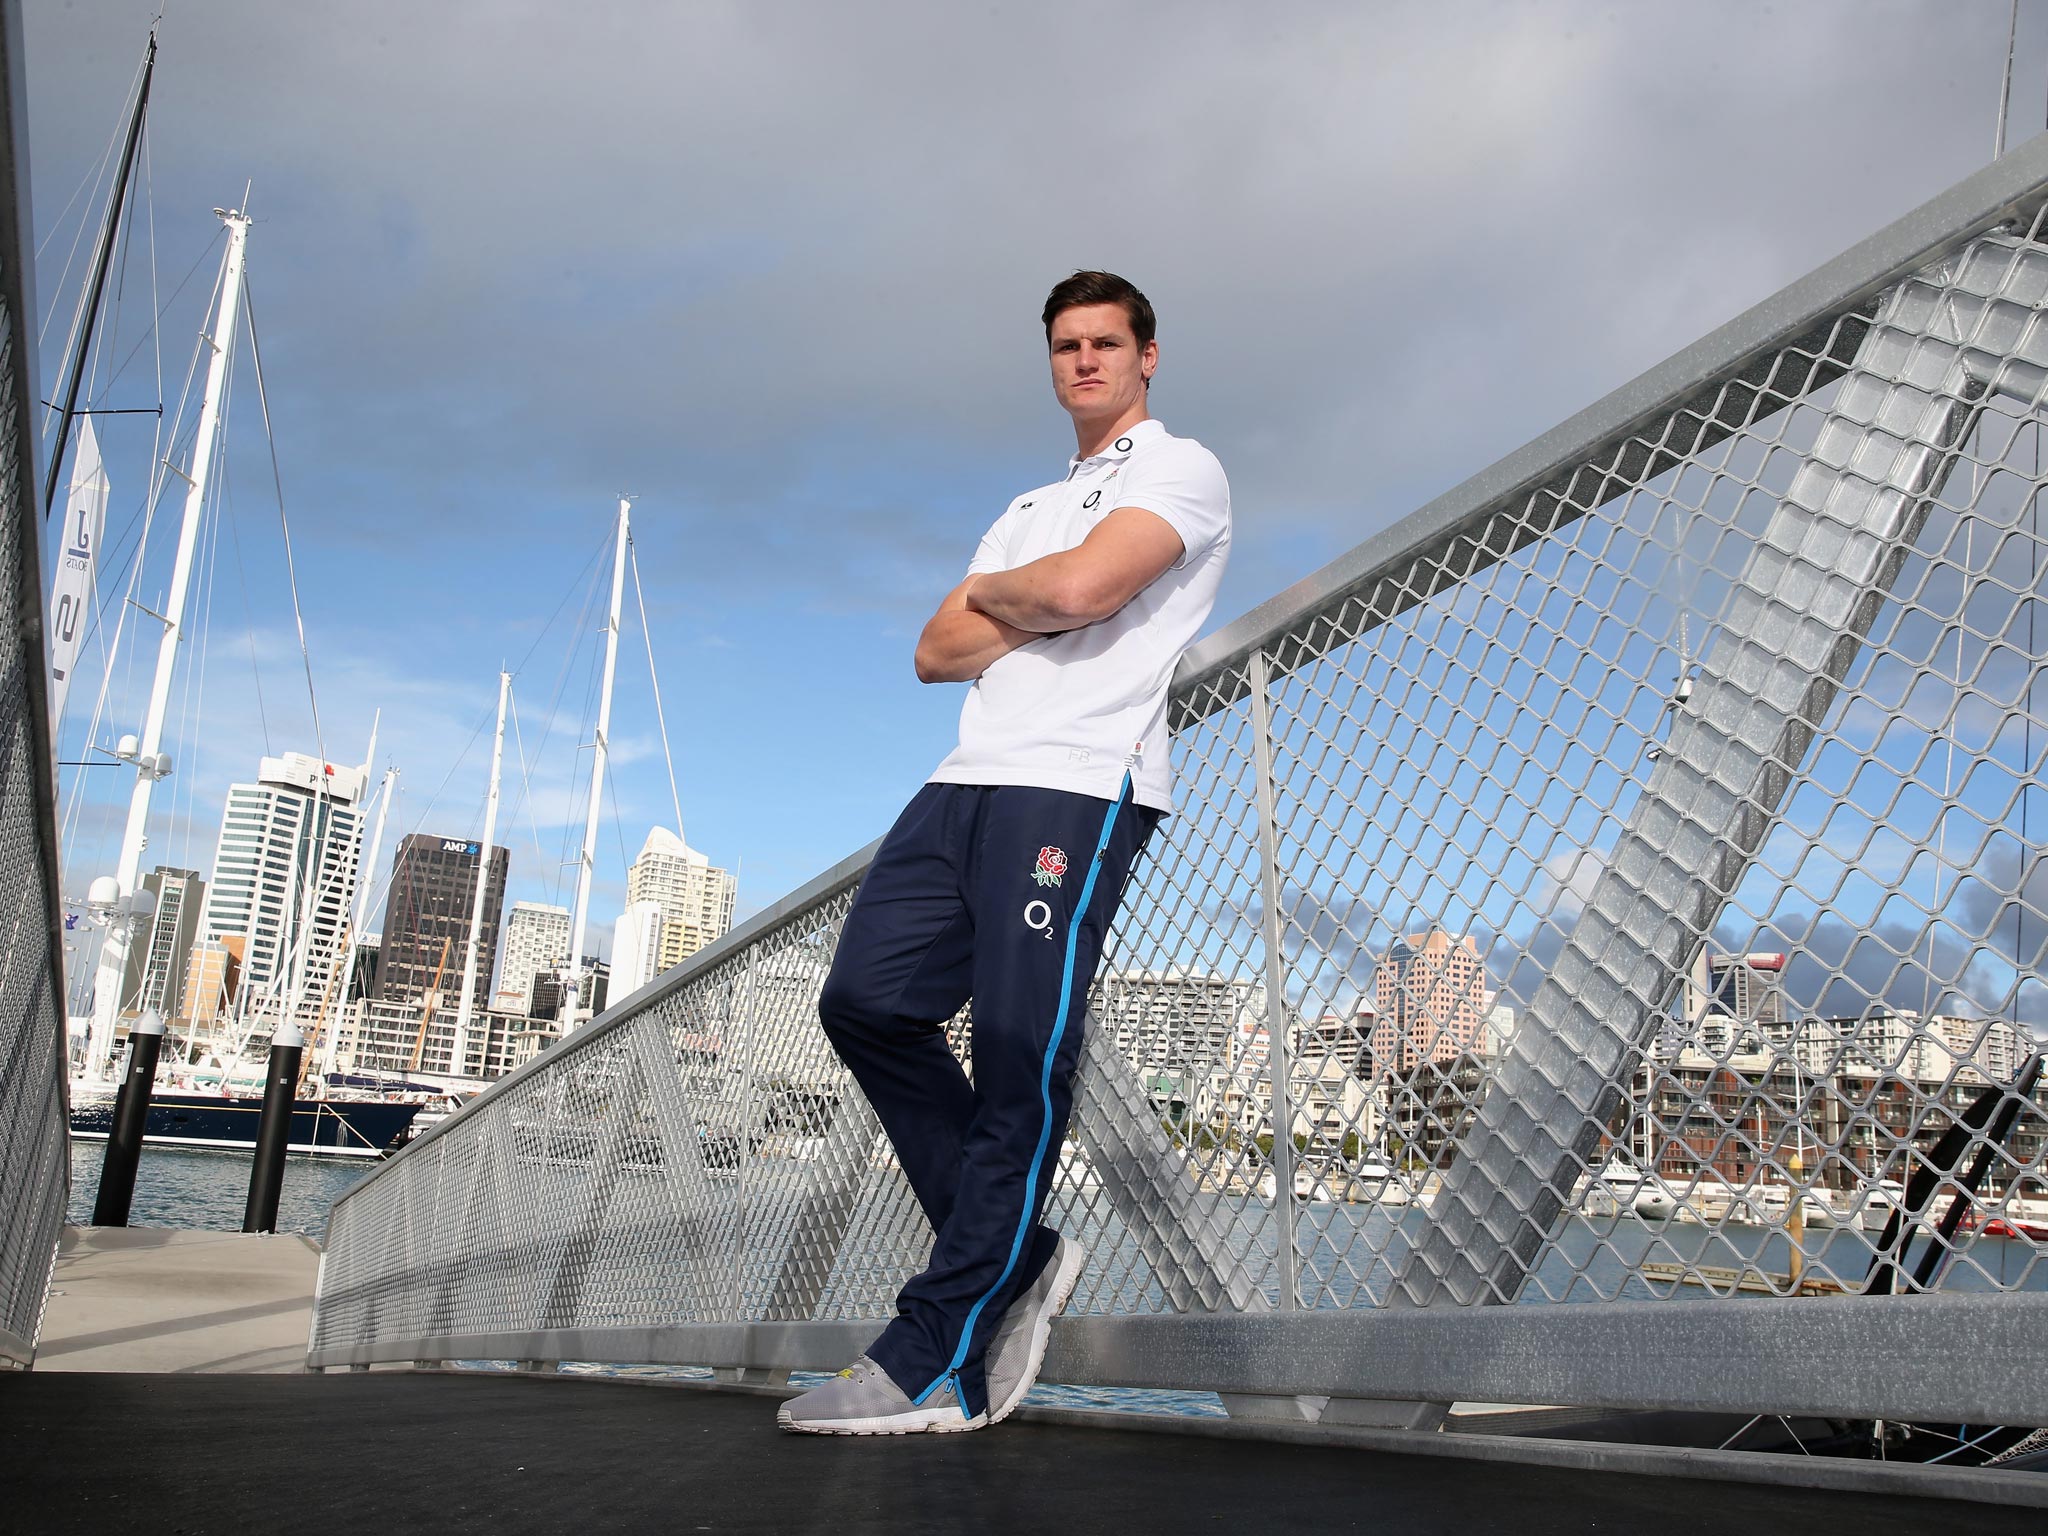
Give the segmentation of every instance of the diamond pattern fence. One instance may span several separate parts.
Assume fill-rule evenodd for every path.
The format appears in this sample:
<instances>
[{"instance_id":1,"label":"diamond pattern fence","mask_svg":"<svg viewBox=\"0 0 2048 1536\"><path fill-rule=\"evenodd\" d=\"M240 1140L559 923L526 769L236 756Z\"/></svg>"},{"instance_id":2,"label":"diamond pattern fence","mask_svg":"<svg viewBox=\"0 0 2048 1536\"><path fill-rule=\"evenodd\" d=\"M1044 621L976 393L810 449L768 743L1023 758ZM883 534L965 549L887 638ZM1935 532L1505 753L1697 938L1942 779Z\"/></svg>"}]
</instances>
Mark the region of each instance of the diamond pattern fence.
<instances>
[{"instance_id":1,"label":"diamond pattern fence","mask_svg":"<svg viewBox=\"0 0 2048 1536\"><path fill-rule=\"evenodd\" d=\"M1203 644L1182 665L1172 697L1181 806L1141 859L1094 991L1075 1119L1048 1212L1089 1254L1069 1315L1106 1321L1302 1313L1352 1319L1587 1302L1586 1329L1650 1305L1694 1318L1892 1317L1881 1297L1934 1291L2015 1306L2048 1289L2048 1125L2040 1079L2048 934L2044 538L2048 150L2037 142L1983 173ZM319 1365L508 1348L524 1356L819 1365L882 1321L929 1239L884 1137L818 1030L814 1004L864 853L623 1004L396 1159L335 1206L310 1358ZM1171 1352L1153 1357L1150 1385L1214 1384ZM971 1020L950 1026L971 1063Z\"/></svg>"},{"instance_id":2,"label":"diamond pattern fence","mask_svg":"<svg viewBox=\"0 0 2048 1536\"><path fill-rule=\"evenodd\" d=\"M31 1363L69 1191L61 923L57 894L53 773L46 690L33 414L37 397L30 334L33 326L26 261L26 183L12 143L0 134L0 1366ZM0 37L0 56L19 45L11 12ZM0 118L17 83L0 67Z\"/></svg>"}]
</instances>

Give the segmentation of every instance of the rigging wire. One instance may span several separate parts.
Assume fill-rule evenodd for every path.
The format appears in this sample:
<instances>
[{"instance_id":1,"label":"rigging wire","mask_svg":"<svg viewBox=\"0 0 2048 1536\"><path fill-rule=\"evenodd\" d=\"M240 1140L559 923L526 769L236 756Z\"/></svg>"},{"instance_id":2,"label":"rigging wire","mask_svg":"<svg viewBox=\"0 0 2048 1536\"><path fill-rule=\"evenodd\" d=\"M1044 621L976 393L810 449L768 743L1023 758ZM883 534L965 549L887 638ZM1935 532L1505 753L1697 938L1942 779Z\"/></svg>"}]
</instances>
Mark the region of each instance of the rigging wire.
<instances>
[{"instance_id":1,"label":"rigging wire","mask_svg":"<svg viewBox=\"0 0 2048 1536\"><path fill-rule=\"evenodd\" d=\"M256 640L257 621L239 540L239 528L229 490L224 455L216 454L216 463L220 465L219 484L222 508L226 518L248 625L248 650L255 696L266 756L274 750L267 718L267 708L262 689L260 664ZM231 393L224 389L221 414L224 425L232 399ZM236 358L230 357L227 367L230 380L234 371Z\"/></svg>"},{"instance_id":2,"label":"rigging wire","mask_svg":"<svg viewBox=\"0 0 2048 1536\"><path fill-rule=\"evenodd\" d=\"M35 249L34 259L40 262L52 241L89 187L97 188L113 155L128 113L126 107L140 77L143 66L139 62L122 104L123 110L117 114L107 143L100 158L82 176L65 206L51 222L49 230ZM38 331L40 341L49 324L50 316L47 312ZM55 304L54 293L61 290L63 276L68 274L68 261L65 274L60 274L59 289L53 289L52 310ZM73 252L74 256L78 237L74 236Z\"/></svg>"},{"instance_id":3,"label":"rigging wire","mask_svg":"<svg viewBox=\"0 0 2048 1536\"><path fill-rule=\"evenodd\" d=\"M79 196L89 185L95 194L88 206L98 201L97 193L114 158L115 146L119 143L130 114L128 103L134 98L147 58L137 66L122 103L106 148L101 158L82 181L63 211L53 223L49 234L37 248L35 260L40 261L48 245L78 201ZM37 339L39 347L46 342L49 327L53 321L56 309L56 297L67 285L72 264L76 261L79 245L83 239L87 221L81 217L64 265L53 288L50 308L46 311L38 328Z\"/></svg>"},{"instance_id":4,"label":"rigging wire","mask_svg":"<svg viewBox=\"0 0 2048 1536\"><path fill-rule=\"evenodd\" d=\"M114 232L114 287L105 322L97 327L92 338L92 351L85 378L83 391L84 409L89 410L95 398L99 398L97 382L101 362L108 353L118 349L121 301L124 296L129 257L132 252L136 208L131 202L124 210L121 222Z\"/></svg>"},{"instance_id":5,"label":"rigging wire","mask_svg":"<svg viewBox=\"0 0 2048 1536\"><path fill-rule=\"evenodd\" d=\"M146 122L142 145L144 185L143 201L147 216L151 302L151 320L145 336L153 340L153 354L158 414L152 446L152 482L159 472L156 467L163 444L164 420L162 410L164 402L161 316L164 302L160 299L159 264L154 215L152 143ZM108 385L110 391L119 374L109 378Z\"/></svg>"},{"instance_id":6,"label":"rigging wire","mask_svg":"<svg viewBox=\"0 0 2048 1536\"><path fill-rule=\"evenodd\" d=\"M216 507L209 507L202 534L205 544L200 601L200 631L195 664L186 671L188 707L182 719L180 746L189 763L182 784L185 800L185 813L181 825L183 831L182 860L185 867L192 868L191 841L195 821L199 752L199 723L203 709L206 675L210 658L210 637L213 606L218 588L218 550L221 519ZM176 809L176 791L174 787L173 805Z\"/></svg>"},{"instance_id":7,"label":"rigging wire","mask_svg":"<svg viewBox=\"0 0 2048 1536\"><path fill-rule=\"evenodd\" d=\"M590 620L596 605L601 575L601 556L607 540L599 543L587 568L588 578L584 605L571 636L571 642L565 652L551 703L547 731L551 734L557 719L578 652L590 630ZM583 776L572 769L568 815L563 822L558 860L553 865L550 878L551 900L559 906L564 875L570 863L568 853L573 829L586 818L579 812L579 793L583 786ZM583 719L591 719L587 693ZM547 738L545 734L536 756L544 752Z\"/></svg>"},{"instance_id":8,"label":"rigging wire","mask_svg":"<svg viewBox=\"0 0 2048 1536\"><path fill-rule=\"evenodd\" d=\"M161 399L161 343L158 323L166 307L176 302L226 232L224 225L222 231L210 240L171 294L154 307L156 317L143 337L139 338L108 379L106 387L109 391L119 381L142 348L155 337L159 379L159 395ZM210 300L203 325L211 323L218 292L217 284Z\"/></svg>"},{"instance_id":9,"label":"rigging wire","mask_svg":"<svg viewBox=\"0 0 2048 1536\"><path fill-rule=\"evenodd\" d=\"M508 707L515 738L515 748L518 754L521 784L520 796L512 808L512 818L517 820L522 809L531 804L531 782L516 702L516 690L508 688ZM544 868L546 863L544 851L540 841L537 820L529 814L525 820L533 842L537 867Z\"/></svg>"},{"instance_id":10,"label":"rigging wire","mask_svg":"<svg viewBox=\"0 0 2048 1536\"><path fill-rule=\"evenodd\" d=\"M289 588L299 647L304 667L316 747L323 763L327 761L305 628L300 594L276 447L268 406L250 286L244 273L243 299L259 402L273 476L285 553Z\"/></svg>"},{"instance_id":11,"label":"rigging wire","mask_svg":"<svg viewBox=\"0 0 2048 1536\"><path fill-rule=\"evenodd\" d=\"M561 869L566 870L572 862L568 857L569 846L577 828L587 824L590 811L589 794L601 793L601 786L591 783L585 775L579 772L573 775L570 815L563 825ZM596 701L601 689L603 647L593 643L585 697L578 721L591 725L589 750L596 752ZM583 855L579 839L574 866L581 872ZM592 872L594 877L595 849L591 852ZM585 749L579 743L578 756Z\"/></svg>"},{"instance_id":12,"label":"rigging wire","mask_svg":"<svg viewBox=\"0 0 2048 1536\"><path fill-rule=\"evenodd\" d=\"M684 830L671 744L666 725L646 609L634 545L629 535L628 553L644 641L646 645L653 694L676 819L676 834L679 840L684 839Z\"/></svg>"}]
</instances>

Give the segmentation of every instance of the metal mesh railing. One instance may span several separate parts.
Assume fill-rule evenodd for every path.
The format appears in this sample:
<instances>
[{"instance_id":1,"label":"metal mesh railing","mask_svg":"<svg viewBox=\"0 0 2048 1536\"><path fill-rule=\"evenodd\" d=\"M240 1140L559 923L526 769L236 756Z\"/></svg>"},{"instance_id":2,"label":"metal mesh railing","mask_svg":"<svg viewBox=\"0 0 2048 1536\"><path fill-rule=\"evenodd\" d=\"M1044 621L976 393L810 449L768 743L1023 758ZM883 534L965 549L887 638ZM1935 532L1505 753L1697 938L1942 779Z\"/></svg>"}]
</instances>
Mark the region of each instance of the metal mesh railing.
<instances>
[{"instance_id":1,"label":"metal mesh railing","mask_svg":"<svg viewBox=\"0 0 2048 1536\"><path fill-rule=\"evenodd\" d=\"M28 1364L33 1354L69 1191L63 1000L50 736L45 681L36 475L32 447L36 396L30 337L34 319L27 278L26 183L18 139L0 144L0 1363ZM18 89L18 24L10 13L0 31L0 121L6 120L8 94Z\"/></svg>"},{"instance_id":2,"label":"metal mesh railing","mask_svg":"<svg viewBox=\"0 0 2048 1536\"><path fill-rule=\"evenodd\" d=\"M2048 1186L2039 1062L2048 897L2036 850L2048 823L2043 538L2047 148L2032 145L1201 646L1175 680L1179 809L1141 859L1094 990L1080 1089L1047 1216L1089 1255L1070 1313L1102 1320L1058 1364L1098 1380L1195 1387L1250 1379L1185 1347L1132 1366L1116 1344L1147 1316L1312 1315L1317 1324L1571 1301L1591 1338L1644 1304L1673 1320L1855 1318L1896 1317L1883 1294L1927 1290L2030 1310L2048 1289ZM799 1364L883 1319L929 1237L877 1126L816 1027L815 998L863 862L856 858L612 1013L397 1159L335 1206L313 1342L315 1364L506 1346L524 1356ZM1477 1396L1454 1368L1420 1386L1329 1382L1322 1364L1265 1390ZM2019 1400L1996 1386L1966 1400L2013 1423Z\"/></svg>"}]
</instances>

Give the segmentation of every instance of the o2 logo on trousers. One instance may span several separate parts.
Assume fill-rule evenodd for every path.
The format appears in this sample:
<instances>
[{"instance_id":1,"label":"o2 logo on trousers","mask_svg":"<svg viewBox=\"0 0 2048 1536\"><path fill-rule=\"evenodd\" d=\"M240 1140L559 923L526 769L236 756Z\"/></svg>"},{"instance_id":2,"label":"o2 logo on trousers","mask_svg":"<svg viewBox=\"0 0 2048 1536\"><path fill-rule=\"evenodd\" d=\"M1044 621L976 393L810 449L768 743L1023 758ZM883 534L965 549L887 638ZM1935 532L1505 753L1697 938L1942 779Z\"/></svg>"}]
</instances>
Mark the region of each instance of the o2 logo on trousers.
<instances>
[{"instance_id":1,"label":"o2 logo on trousers","mask_svg":"<svg viewBox=\"0 0 2048 1536\"><path fill-rule=\"evenodd\" d=\"M1023 916L1026 926L1049 941L1053 938L1052 925L1053 913L1048 903L1041 899L1034 899L1024 909Z\"/></svg>"}]
</instances>

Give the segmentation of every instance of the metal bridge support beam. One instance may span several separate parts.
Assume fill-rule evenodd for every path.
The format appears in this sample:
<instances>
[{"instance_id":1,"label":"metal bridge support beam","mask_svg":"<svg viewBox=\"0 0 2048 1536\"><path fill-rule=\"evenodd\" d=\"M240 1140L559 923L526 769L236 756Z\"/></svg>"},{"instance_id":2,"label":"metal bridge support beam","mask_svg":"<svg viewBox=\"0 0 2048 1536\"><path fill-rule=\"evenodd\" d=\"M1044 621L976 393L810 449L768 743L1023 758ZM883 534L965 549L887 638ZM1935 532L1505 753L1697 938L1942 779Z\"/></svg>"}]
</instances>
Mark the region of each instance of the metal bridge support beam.
<instances>
[{"instance_id":1,"label":"metal bridge support beam","mask_svg":"<svg viewBox=\"0 0 2048 1536\"><path fill-rule=\"evenodd\" d=\"M1816 443L1732 588L1690 699L1680 707L1630 819L1549 976L1539 985L1444 1183L1432 1223L1396 1278L1391 1305L1511 1303L1525 1286L1697 947L1705 941L1769 830L1949 471L1986 382L1978 348L2012 341L1993 333L2019 324L2037 337L2045 258L1997 240L1979 240L1954 259L1894 289L1865 336Z\"/></svg>"},{"instance_id":2,"label":"metal bridge support beam","mask_svg":"<svg viewBox=\"0 0 2048 1536\"><path fill-rule=\"evenodd\" d=\"M881 1125L867 1102L850 1083L839 1099L799 1211L762 1315L769 1320L801 1320L813 1318L825 1295L840 1247L852 1220Z\"/></svg>"},{"instance_id":3,"label":"metal bridge support beam","mask_svg":"<svg viewBox=\"0 0 2048 1536\"><path fill-rule=\"evenodd\" d=\"M1091 1017L1087 1023L1075 1097L1074 1130L1120 1221L1129 1230L1175 1311L1264 1311L1269 1305L1256 1280L1228 1242L1236 1211L1215 1195L1196 1189L1131 1064L1117 1049L1111 1035Z\"/></svg>"}]
</instances>

